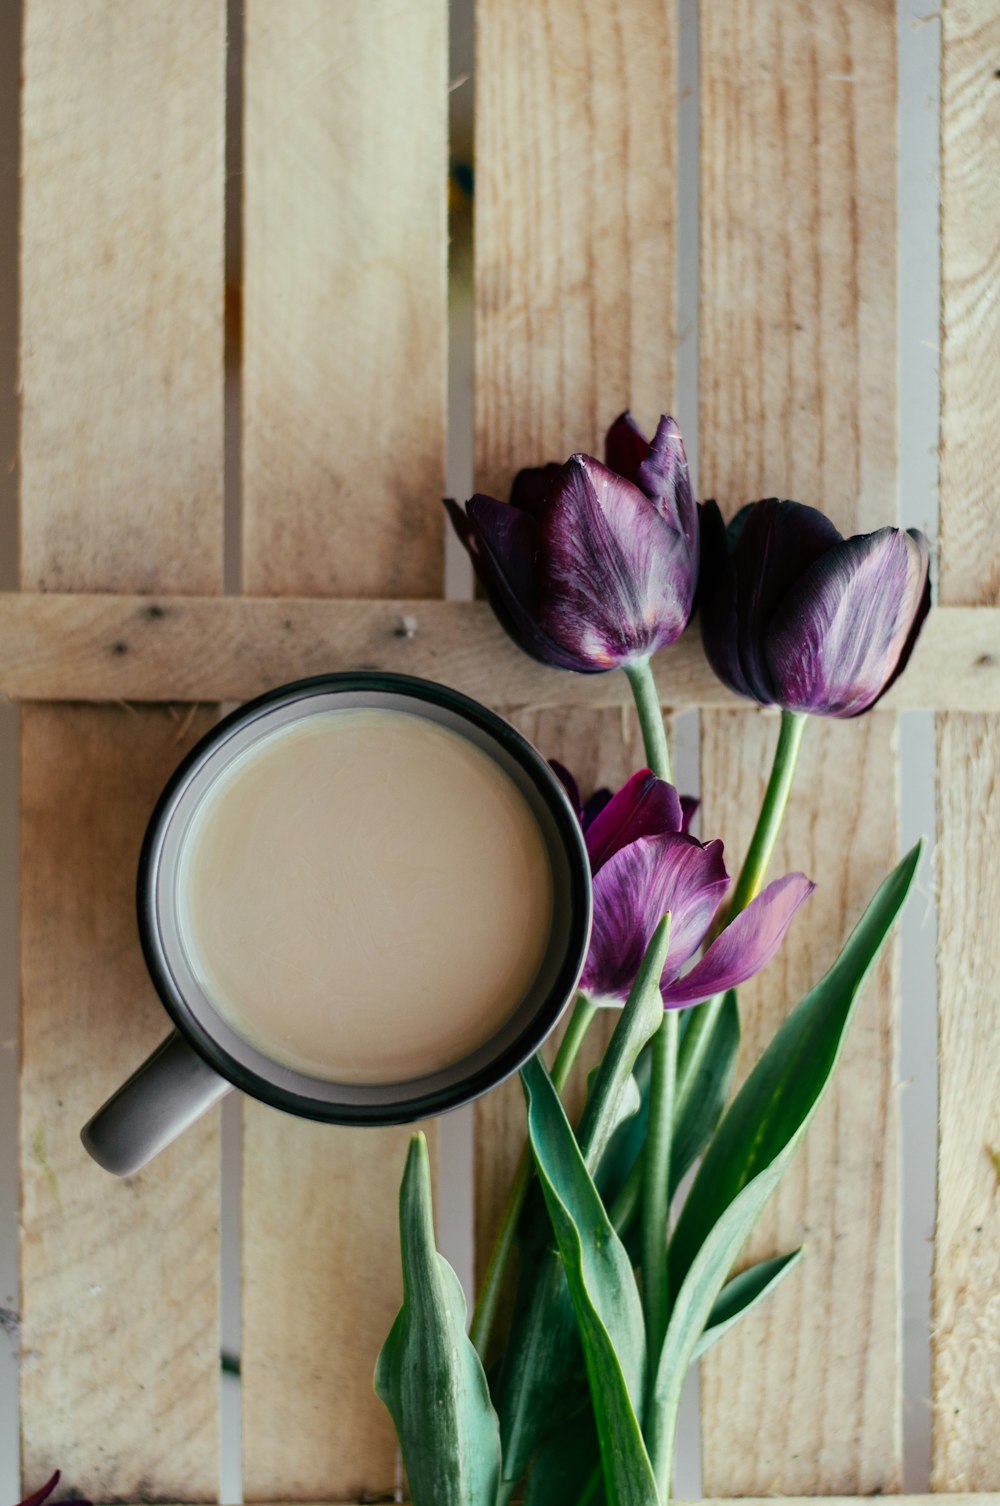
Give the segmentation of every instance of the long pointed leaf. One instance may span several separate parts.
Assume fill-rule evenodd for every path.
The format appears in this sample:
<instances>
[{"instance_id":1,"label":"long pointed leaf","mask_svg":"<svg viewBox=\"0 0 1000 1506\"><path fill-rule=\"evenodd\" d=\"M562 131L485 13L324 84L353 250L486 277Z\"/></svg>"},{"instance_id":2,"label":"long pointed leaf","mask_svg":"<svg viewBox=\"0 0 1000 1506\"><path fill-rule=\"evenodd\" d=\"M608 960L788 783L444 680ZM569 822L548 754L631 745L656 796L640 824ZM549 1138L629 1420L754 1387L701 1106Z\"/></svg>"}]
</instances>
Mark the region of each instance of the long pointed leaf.
<instances>
[{"instance_id":1,"label":"long pointed leaf","mask_svg":"<svg viewBox=\"0 0 1000 1506\"><path fill-rule=\"evenodd\" d=\"M403 1454L413 1506L495 1506L500 1474L499 1430L481 1361L465 1331L466 1305L462 1288L452 1269L435 1248L428 1154L423 1134L412 1138L400 1194L400 1223L404 1291L403 1304L377 1361L374 1388L392 1415Z\"/></svg>"},{"instance_id":2,"label":"long pointed leaf","mask_svg":"<svg viewBox=\"0 0 1000 1506\"><path fill-rule=\"evenodd\" d=\"M609 1506L661 1506L636 1414L642 1393L645 1364L645 1347L641 1303L630 1261L607 1216L561 1104L542 1063L535 1057L521 1071L527 1101L529 1134L543 1192L563 1264L583 1346Z\"/></svg>"},{"instance_id":3,"label":"long pointed leaf","mask_svg":"<svg viewBox=\"0 0 1000 1506\"><path fill-rule=\"evenodd\" d=\"M793 1156L832 1075L863 984L909 892L920 856L919 843L883 882L830 971L789 1016L745 1082L708 1147L671 1242L671 1290L678 1293L658 1366L648 1434L651 1455L662 1458L669 1450L682 1381L731 1267Z\"/></svg>"},{"instance_id":4,"label":"long pointed leaf","mask_svg":"<svg viewBox=\"0 0 1000 1506\"><path fill-rule=\"evenodd\" d=\"M533 1457L525 1485L523 1506L557 1506L557 1503L578 1501L595 1470L599 1469L599 1446L593 1413L588 1397L586 1405L560 1424L544 1439ZM603 1505L605 1499L602 1489L596 1499Z\"/></svg>"},{"instance_id":5,"label":"long pointed leaf","mask_svg":"<svg viewBox=\"0 0 1000 1506\"><path fill-rule=\"evenodd\" d=\"M505 1483L520 1480L538 1443L564 1412L564 1393L580 1368L580 1349L574 1313L561 1265L549 1243L535 1241L523 1250L518 1292L497 1392ZM664 920L652 938L595 1080L581 1123L579 1139L588 1169L593 1173L609 1143L638 1055L663 1020L659 981L663 969L669 928Z\"/></svg>"},{"instance_id":6,"label":"long pointed leaf","mask_svg":"<svg viewBox=\"0 0 1000 1506\"><path fill-rule=\"evenodd\" d=\"M801 1247L793 1252L761 1261L734 1276L726 1283L713 1306L706 1326L694 1350L692 1361L697 1360L716 1343L744 1316L770 1294L799 1262L804 1252Z\"/></svg>"}]
</instances>

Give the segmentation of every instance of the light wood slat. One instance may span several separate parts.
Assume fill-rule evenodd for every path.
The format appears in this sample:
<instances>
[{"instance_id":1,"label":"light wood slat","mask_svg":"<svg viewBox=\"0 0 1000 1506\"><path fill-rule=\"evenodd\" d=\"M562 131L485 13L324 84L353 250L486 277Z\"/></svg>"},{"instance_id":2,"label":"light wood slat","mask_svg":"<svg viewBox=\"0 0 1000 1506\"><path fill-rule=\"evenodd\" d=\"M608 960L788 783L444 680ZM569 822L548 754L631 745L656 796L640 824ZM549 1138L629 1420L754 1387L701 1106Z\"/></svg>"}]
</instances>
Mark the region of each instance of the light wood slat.
<instances>
[{"instance_id":1,"label":"light wood slat","mask_svg":"<svg viewBox=\"0 0 1000 1506\"><path fill-rule=\"evenodd\" d=\"M932 1484L939 1489L984 1489L1000 1486L1000 1176L993 1152L1000 1147L1000 1028L995 1000L1000 953L994 918L1000 894L995 835L1000 817L1000 720L948 714L938 724L939 1150L937 1219L933 1284L933 1387ZM945 4L942 13L942 282L941 595L949 603L996 605L1000 597L1000 538L996 491L1000 444L1000 306L995 294L1000 268L1000 210L995 189L1000 168L1000 86L995 75L1000 51L1000 11L986 0Z\"/></svg>"},{"instance_id":2,"label":"light wood slat","mask_svg":"<svg viewBox=\"0 0 1000 1506\"><path fill-rule=\"evenodd\" d=\"M259 596L282 592L433 595L443 589L442 514L445 392L447 15L446 0L405 8L340 0L257 0L246 9L245 372L243 423L243 589ZM244 1112L243 1267L244 1498L344 1497L392 1489L397 1455L391 1420L370 1389L375 1360L400 1300L396 1206L408 1131L350 1131L292 1121L249 1101Z\"/></svg>"},{"instance_id":3,"label":"light wood slat","mask_svg":"<svg viewBox=\"0 0 1000 1506\"><path fill-rule=\"evenodd\" d=\"M206 710L37 707L24 714L22 732L22 997L22 1452L25 1491L36 1486L62 1461L78 1489L99 1500L147 1492L187 1500L212 1500L218 1494L219 1331L219 1141L217 1112L207 1116L127 1184L114 1180L83 1152L78 1131L99 1105L167 1033L169 1026L144 969L134 919L135 874L142 834L160 788L192 741L212 724Z\"/></svg>"},{"instance_id":4,"label":"light wood slat","mask_svg":"<svg viewBox=\"0 0 1000 1506\"><path fill-rule=\"evenodd\" d=\"M504 498L516 469L583 450L601 455L606 426L628 405L648 428L674 403L675 247L676 10L672 0L627 0L612 7L588 0L479 0L477 11L475 310L475 459L477 488ZM520 717L520 724L546 753L572 766L584 785L619 784L643 757L619 711L554 711ZM475 1261L481 1278L524 1133L523 1103L516 1083L491 1094L476 1105ZM564 705L577 696L614 697L620 707L629 700L623 675L578 677L537 669L495 640L472 693L492 698L494 671L509 663L523 687L514 705ZM607 1034L607 1022L599 1022L585 1051L590 1065Z\"/></svg>"},{"instance_id":5,"label":"light wood slat","mask_svg":"<svg viewBox=\"0 0 1000 1506\"><path fill-rule=\"evenodd\" d=\"M710 1492L767 1480L779 1494L788 1480L839 1478L845 1486L882 1477L888 1489L896 1484L896 1426L897 1258L895 1017L895 956L883 961L869 981L828 1098L739 1264L806 1245L806 1260L774 1298L727 1336L716 1360L702 1365L703 1463ZM895 718L877 712L852 723L814 723L807 730L796 784L771 876L802 869L820 886L796 921L777 960L739 995L744 1038L740 1076L744 1076L791 1007L824 973L893 859ZM777 732L776 719L714 712L702 722L703 838L723 836L731 870L747 847Z\"/></svg>"},{"instance_id":6,"label":"light wood slat","mask_svg":"<svg viewBox=\"0 0 1000 1506\"><path fill-rule=\"evenodd\" d=\"M731 514L745 499L778 494L819 505L850 533L896 520L896 54L895 7L855 0L826 4L724 1L701 7L701 420L702 488ZM895 1080L896 971L886 963L870 986L828 1102L745 1257L807 1241L807 1262L775 1300L740 1328L703 1365L703 1479L708 1494L898 1490L901 1470L897 1148ZM822 886L764 981L744 990L745 1064L754 1060L796 998L817 979L897 852L895 732L882 712L848 725L812 727L774 874L801 864ZM724 836L734 866L746 849L777 731L767 719L714 711L703 718L704 831Z\"/></svg>"},{"instance_id":7,"label":"light wood slat","mask_svg":"<svg viewBox=\"0 0 1000 1506\"><path fill-rule=\"evenodd\" d=\"M139 840L160 784L210 715L189 711L33 707L22 718L22 1289L23 1297L22 1456L25 1482L36 1486L57 1460L70 1462L75 1483L95 1500L145 1495L212 1500L218 1493L218 1127L210 1117L134 1182L120 1184L91 1164L78 1141L79 1125L168 1027L141 964L131 899ZM21 351L22 580L31 589L218 591L222 573L222 305L225 6L215 0L121 7L107 0L69 0L57 6L34 2L25 6Z\"/></svg>"},{"instance_id":8,"label":"light wood slat","mask_svg":"<svg viewBox=\"0 0 1000 1506\"><path fill-rule=\"evenodd\" d=\"M644 760L641 739L633 712L625 709L595 712L591 710L527 712L515 716L515 725L547 758L557 758L573 771L586 797L603 785L617 789ZM516 1077L476 1103L474 1161L475 1193L474 1228L477 1285L484 1276L496 1228L525 1139L524 1097ZM600 1058L615 1022L614 1011L595 1019L563 1097L572 1119L581 1110L587 1074ZM550 1062L563 1031L559 1028L544 1052ZM507 1307L498 1319L497 1333L501 1333Z\"/></svg>"},{"instance_id":9,"label":"light wood slat","mask_svg":"<svg viewBox=\"0 0 1000 1506\"><path fill-rule=\"evenodd\" d=\"M247 11L244 233L244 590L253 594L426 595L440 592L446 344L447 9L444 0L403 8L383 0L253 0Z\"/></svg>"},{"instance_id":10,"label":"light wood slat","mask_svg":"<svg viewBox=\"0 0 1000 1506\"><path fill-rule=\"evenodd\" d=\"M333 671L376 668L441 680L496 707L626 707L632 703L626 680L617 674L576 676L546 669L517 650L500 630L487 605L479 602L402 601L345 601L293 598L226 598L0 593L0 694L18 700L48 699L150 701L244 700L296 677ZM1000 608L940 606L928 620L908 668L884 702L884 708L1000 712ZM740 704L713 674L703 656L697 627L678 644L658 655L654 665L663 704L724 709Z\"/></svg>"},{"instance_id":11,"label":"light wood slat","mask_svg":"<svg viewBox=\"0 0 1000 1506\"><path fill-rule=\"evenodd\" d=\"M1000 895L995 833L1000 829L1000 729L997 719L950 714L940 719L938 745L939 1164L933 1288L932 1358L933 1371L932 1485L963 1490L991 1487L1000 1480L1000 1038L996 987L1000 969L1000 940L996 924Z\"/></svg>"},{"instance_id":12,"label":"light wood slat","mask_svg":"<svg viewBox=\"0 0 1000 1506\"><path fill-rule=\"evenodd\" d=\"M478 0L477 25L475 306L476 310L475 460L478 489L503 497L517 467L565 457L577 449L599 454L606 425L630 403L640 421L650 426L674 400L675 301L674 290L676 16L673 0L621 0L611 7L593 0Z\"/></svg>"}]
</instances>

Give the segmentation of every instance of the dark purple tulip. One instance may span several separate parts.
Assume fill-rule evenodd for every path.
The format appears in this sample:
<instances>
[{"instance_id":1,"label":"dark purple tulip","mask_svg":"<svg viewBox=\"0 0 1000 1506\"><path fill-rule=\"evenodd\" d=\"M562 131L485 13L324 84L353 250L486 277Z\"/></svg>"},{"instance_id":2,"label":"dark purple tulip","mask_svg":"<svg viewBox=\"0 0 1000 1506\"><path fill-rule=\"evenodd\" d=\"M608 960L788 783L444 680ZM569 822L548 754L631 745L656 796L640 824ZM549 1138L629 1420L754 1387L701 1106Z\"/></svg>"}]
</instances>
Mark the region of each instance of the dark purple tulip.
<instances>
[{"instance_id":1,"label":"dark purple tulip","mask_svg":"<svg viewBox=\"0 0 1000 1506\"><path fill-rule=\"evenodd\" d=\"M595 925L580 988L597 999L616 1004L626 1000L644 952L661 917L669 911L671 918L668 961L660 983L665 1007L689 1006L743 982L765 966L779 949L794 914L816 887L799 872L773 882L735 918L682 977L681 971L705 940L729 884L720 840L703 844L686 832L681 800L672 786L645 770L635 774L584 828L593 875Z\"/></svg>"},{"instance_id":2,"label":"dark purple tulip","mask_svg":"<svg viewBox=\"0 0 1000 1506\"><path fill-rule=\"evenodd\" d=\"M790 711L840 717L855 717L875 704L904 669L930 607L927 540L919 531L890 528L845 539L822 513L799 503L768 498L743 509L727 528L714 501L701 507L702 548L700 614L705 652L718 677L735 692Z\"/></svg>"},{"instance_id":3,"label":"dark purple tulip","mask_svg":"<svg viewBox=\"0 0 1000 1506\"><path fill-rule=\"evenodd\" d=\"M690 619L698 577L699 534L682 437L673 419L663 416L651 443L645 440L627 412L612 425L607 437L607 466L587 455L574 455L569 461L521 471L515 479L508 504L478 493L463 510L450 500L446 505L500 623L520 646L535 658L555 667L590 673L638 662L679 637Z\"/></svg>"}]
</instances>

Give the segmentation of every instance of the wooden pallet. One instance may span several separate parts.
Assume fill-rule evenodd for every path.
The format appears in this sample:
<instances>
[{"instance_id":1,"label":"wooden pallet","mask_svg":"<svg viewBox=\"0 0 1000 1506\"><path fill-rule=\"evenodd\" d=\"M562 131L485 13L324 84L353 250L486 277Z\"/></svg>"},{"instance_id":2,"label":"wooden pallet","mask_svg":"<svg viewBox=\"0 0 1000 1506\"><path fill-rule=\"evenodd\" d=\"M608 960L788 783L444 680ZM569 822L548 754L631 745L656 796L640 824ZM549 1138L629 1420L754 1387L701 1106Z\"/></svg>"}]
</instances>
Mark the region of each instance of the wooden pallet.
<instances>
[{"instance_id":1,"label":"wooden pallet","mask_svg":"<svg viewBox=\"0 0 1000 1506\"><path fill-rule=\"evenodd\" d=\"M621 778L638 756L623 731L621 677L574 680L534 667L509 648L481 605L441 601L447 335L447 0L248 0L242 31L242 279L226 291L226 16L223 0L24 0L21 306L21 595L0 599L0 690L25 702L22 717L22 1460L26 1485L58 1465L94 1500L218 1501L220 1124L213 1114L129 1184L116 1183L84 1158L78 1126L165 1028L140 960L130 901L138 843L158 786L224 701L318 669L377 664L446 679L504 708L590 781ZM934 1301L934 1488L1000 1492L1000 1195L989 1147L1000 1145L1000 859L1000 450L1000 13L994 0L946 0L943 11L941 603L910 671L880 711L810 739L779 862L822 877L810 919L744 1005L751 1051L772 1032L789 992L813 980L898 848L896 710L920 704L939 712L940 1142ZM700 485L727 508L775 491L822 504L846 531L867 530L898 516L896 10L890 0L702 0L700 27ZM516 466L598 447L606 424L628 403L647 426L674 400L678 0L478 0L475 449L478 485L502 496ZM835 1088L752 1246L756 1254L810 1235L804 1269L703 1365L705 1494L854 1496L901 1489L901 1411L896 958L870 987ZM395 1202L406 1131L352 1132L295 1122L249 1100L243 1104L242 1272L243 1468L247 1501L353 1500L394 1478L394 1438L368 1378L398 1298ZM688 642L657 667L665 705L701 704L705 826L742 851L769 757L774 721L726 698ZM522 1122L515 1096L502 1090L477 1107L476 1249L485 1250ZM225 527L242 537L241 595L224 594ZM225 355L241 365L240 402L225 413Z\"/></svg>"}]
</instances>

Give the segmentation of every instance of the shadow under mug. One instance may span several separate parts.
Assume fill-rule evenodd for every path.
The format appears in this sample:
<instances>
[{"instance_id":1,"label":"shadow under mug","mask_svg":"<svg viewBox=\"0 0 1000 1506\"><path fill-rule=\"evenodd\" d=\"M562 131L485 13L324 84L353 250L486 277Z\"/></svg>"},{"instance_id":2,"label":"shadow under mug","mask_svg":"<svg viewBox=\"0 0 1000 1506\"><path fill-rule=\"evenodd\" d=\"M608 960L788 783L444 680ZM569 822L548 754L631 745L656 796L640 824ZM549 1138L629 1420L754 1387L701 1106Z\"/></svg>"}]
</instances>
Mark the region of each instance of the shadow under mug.
<instances>
[{"instance_id":1,"label":"shadow under mug","mask_svg":"<svg viewBox=\"0 0 1000 1506\"><path fill-rule=\"evenodd\" d=\"M590 934L592 901L589 863L579 823L558 779L538 752L514 728L485 707L443 685L399 675L359 672L316 677L274 689L221 720L183 760L163 791L147 829L139 864L137 894L139 935L150 975L175 1029L83 1128L82 1139L89 1154L108 1170L123 1177L138 1170L234 1086L279 1109L311 1119L350 1125L382 1125L412 1121L466 1104L510 1076L540 1047L574 994L584 963ZM182 943L177 911L177 866L196 811L218 776L266 735L317 713L354 709L403 711L455 732L489 755L513 782L530 807L545 845L552 873L552 924L543 960L525 998L491 1039L468 1055L428 1075L404 1081L373 1084L339 1084L277 1062L240 1035L217 1011L190 968Z\"/></svg>"}]
</instances>

